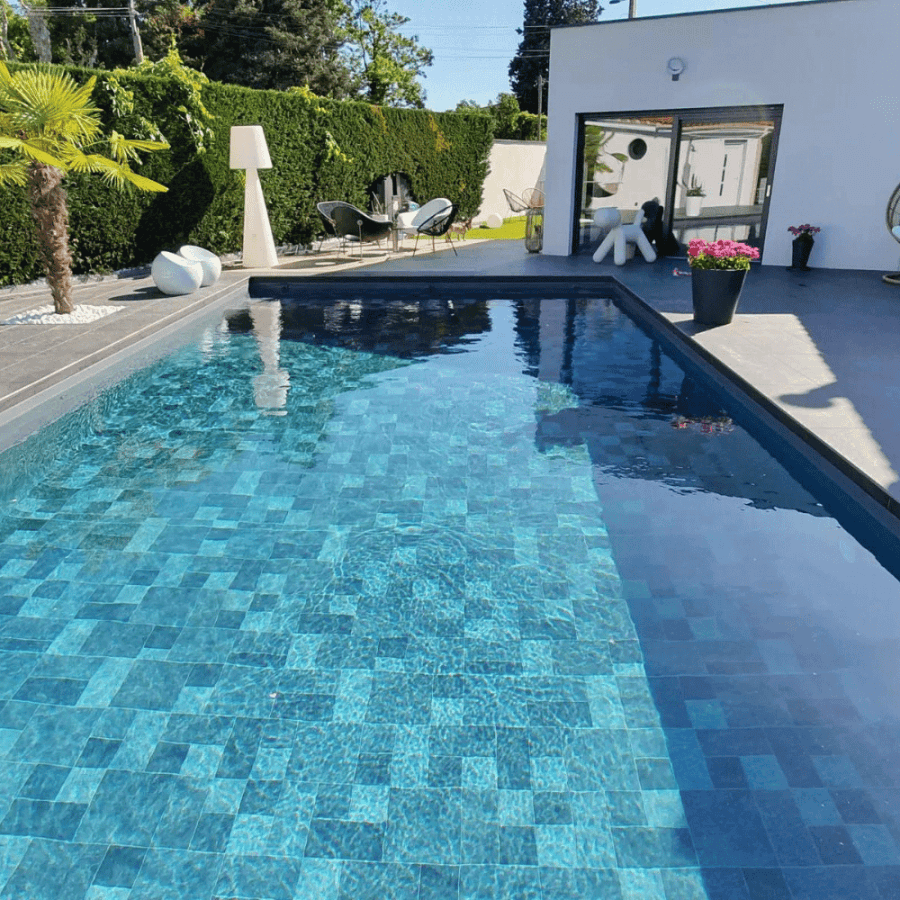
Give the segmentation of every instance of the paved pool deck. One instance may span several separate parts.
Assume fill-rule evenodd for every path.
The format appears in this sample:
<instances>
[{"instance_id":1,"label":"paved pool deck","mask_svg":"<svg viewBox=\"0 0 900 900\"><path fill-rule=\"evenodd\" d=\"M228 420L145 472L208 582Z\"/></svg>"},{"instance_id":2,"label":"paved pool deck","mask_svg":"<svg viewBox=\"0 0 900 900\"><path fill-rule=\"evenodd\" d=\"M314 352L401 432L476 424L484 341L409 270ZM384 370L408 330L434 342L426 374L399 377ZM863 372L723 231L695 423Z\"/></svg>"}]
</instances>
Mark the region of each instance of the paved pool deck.
<instances>
[{"instance_id":1,"label":"paved pool deck","mask_svg":"<svg viewBox=\"0 0 900 900\"><path fill-rule=\"evenodd\" d=\"M620 268L611 262L595 265L589 255L561 258L526 253L520 242L459 242L456 256L443 243L436 254L427 249L388 255L374 248L360 258L332 253L286 259L276 271L228 269L218 284L188 297L165 297L147 276L100 280L76 286L76 304L116 306L120 311L88 325L0 325L0 434L25 405L33 406L52 393L66 390L67 380L88 377L92 368L217 304L246 295L248 276L277 272L292 275L349 275L366 278L373 274L439 278L456 276L614 278L669 321L699 348L740 377L787 416L883 491L888 507L900 502L900 310L900 288L882 282L879 272L813 269L803 274L778 267L756 267L747 279L735 321L728 327L699 329L691 319L691 279L673 273L689 271L683 260L667 259L648 265L638 257ZM0 291L0 322L51 301L45 287Z\"/></svg>"}]
</instances>

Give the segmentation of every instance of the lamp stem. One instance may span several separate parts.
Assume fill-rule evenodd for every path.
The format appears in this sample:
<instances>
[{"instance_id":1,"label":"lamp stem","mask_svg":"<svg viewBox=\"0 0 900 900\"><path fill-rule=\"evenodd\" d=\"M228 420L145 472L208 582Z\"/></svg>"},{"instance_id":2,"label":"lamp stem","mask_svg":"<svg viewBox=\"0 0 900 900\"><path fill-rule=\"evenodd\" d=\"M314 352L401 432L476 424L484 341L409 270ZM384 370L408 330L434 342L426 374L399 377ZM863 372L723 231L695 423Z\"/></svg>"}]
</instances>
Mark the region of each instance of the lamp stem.
<instances>
[{"instance_id":1,"label":"lamp stem","mask_svg":"<svg viewBox=\"0 0 900 900\"><path fill-rule=\"evenodd\" d=\"M257 168L246 169L243 250L243 268L271 268L277 266L277 256L260 180Z\"/></svg>"}]
</instances>

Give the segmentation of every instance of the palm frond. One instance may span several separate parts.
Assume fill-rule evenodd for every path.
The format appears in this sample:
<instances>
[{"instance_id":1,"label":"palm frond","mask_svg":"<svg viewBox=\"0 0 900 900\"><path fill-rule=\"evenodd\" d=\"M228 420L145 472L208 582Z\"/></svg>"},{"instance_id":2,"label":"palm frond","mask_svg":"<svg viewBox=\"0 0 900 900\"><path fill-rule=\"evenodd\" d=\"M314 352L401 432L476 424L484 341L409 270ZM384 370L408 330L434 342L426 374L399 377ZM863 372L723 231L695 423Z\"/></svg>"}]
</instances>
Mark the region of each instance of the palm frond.
<instances>
[{"instance_id":1,"label":"palm frond","mask_svg":"<svg viewBox=\"0 0 900 900\"><path fill-rule=\"evenodd\" d=\"M129 148L138 151L157 151L170 149L170 145L165 141L138 140L136 139L125 139L124 142Z\"/></svg>"},{"instance_id":2,"label":"palm frond","mask_svg":"<svg viewBox=\"0 0 900 900\"><path fill-rule=\"evenodd\" d=\"M168 187L143 176L139 175L129 169L125 171L124 176L132 185L144 191L153 192L168 192Z\"/></svg>"},{"instance_id":3,"label":"palm frond","mask_svg":"<svg viewBox=\"0 0 900 900\"><path fill-rule=\"evenodd\" d=\"M25 141L19 138L0 134L0 149L9 149L17 152L29 159L65 170L67 166L66 161L58 156L47 153L40 147L29 141Z\"/></svg>"},{"instance_id":4,"label":"palm frond","mask_svg":"<svg viewBox=\"0 0 900 900\"><path fill-rule=\"evenodd\" d=\"M14 162L0 165L0 186L9 185L23 186L27 184L27 166L23 161L19 160Z\"/></svg>"},{"instance_id":5,"label":"palm frond","mask_svg":"<svg viewBox=\"0 0 900 900\"><path fill-rule=\"evenodd\" d=\"M86 154L78 150L74 150L67 161L69 170L78 173L94 173L101 174L104 178L108 178L110 173L115 173L122 168L120 163L99 154Z\"/></svg>"},{"instance_id":6,"label":"palm frond","mask_svg":"<svg viewBox=\"0 0 900 900\"><path fill-rule=\"evenodd\" d=\"M130 184L142 190L154 192L167 192L168 188L152 180L133 172L128 165L97 154L84 154L79 152L73 155L69 165L72 172L86 172L99 174L106 183L119 188Z\"/></svg>"},{"instance_id":7,"label":"palm frond","mask_svg":"<svg viewBox=\"0 0 900 900\"><path fill-rule=\"evenodd\" d=\"M95 137L100 131L99 111L89 103L95 79L90 79L86 85L79 87L68 74L50 71L45 67L38 66L14 73L3 85L2 104L9 129L39 139L48 150L52 144L82 143Z\"/></svg>"}]
</instances>

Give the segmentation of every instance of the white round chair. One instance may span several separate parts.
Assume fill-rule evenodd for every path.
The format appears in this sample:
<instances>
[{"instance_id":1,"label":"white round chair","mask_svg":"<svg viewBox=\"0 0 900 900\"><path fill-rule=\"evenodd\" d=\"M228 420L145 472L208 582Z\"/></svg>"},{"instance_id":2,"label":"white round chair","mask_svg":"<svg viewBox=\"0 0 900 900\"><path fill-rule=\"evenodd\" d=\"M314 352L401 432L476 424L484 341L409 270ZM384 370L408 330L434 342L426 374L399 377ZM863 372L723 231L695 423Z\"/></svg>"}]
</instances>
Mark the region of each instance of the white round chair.
<instances>
[{"instance_id":1,"label":"white round chair","mask_svg":"<svg viewBox=\"0 0 900 900\"><path fill-rule=\"evenodd\" d=\"M161 251L154 260L151 267L151 275L155 284L159 290L168 295L180 295L193 293L202 285L204 275L203 268L200 263L192 261L182 256L166 251Z\"/></svg>"},{"instance_id":2,"label":"white round chair","mask_svg":"<svg viewBox=\"0 0 900 900\"><path fill-rule=\"evenodd\" d=\"M190 245L185 245L178 250L179 255L193 262L199 263L203 270L203 279L201 283L203 287L214 284L221 275L222 267L220 258L214 253L198 246Z\"/></svg>"}]
</instances>

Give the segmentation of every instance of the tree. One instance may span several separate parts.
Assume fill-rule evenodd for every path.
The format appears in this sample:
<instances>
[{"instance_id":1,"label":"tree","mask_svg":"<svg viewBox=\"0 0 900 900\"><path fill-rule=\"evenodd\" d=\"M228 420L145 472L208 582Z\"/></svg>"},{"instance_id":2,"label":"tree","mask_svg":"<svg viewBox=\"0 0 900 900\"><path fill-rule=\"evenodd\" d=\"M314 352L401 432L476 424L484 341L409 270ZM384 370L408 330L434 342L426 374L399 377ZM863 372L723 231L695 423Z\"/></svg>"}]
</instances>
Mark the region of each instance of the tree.
<instances>
[{"instance_id":1,"label":"tree","mask_svg":"<svg viewBox=\"0 0 900 900\"><path fill-rule=\"evenodd\" d=\"M28 21L25 17L17 13L13 7L4 0L0 0L0 59L22 62L30 62L37 61L30 33Z\"/></svg>"},{"instance_id":2,"label":"tree","mask_svg":"<svg viewBox=\"0 0 900 900\"><path fill-rule=\"evenodd\" d=\"M388 11L383 0L348 0L343 21L343 31L346 38L346 56L358 95L378 105L424 107L425 93L418 79L426 67L433 63L433 55L431 51L419 45L417 37L407 37L398 30L411 20L401 15Z\"/></svg>"},{"instance_id":3,"label":"tree","mask_svg":"<svg viewBox=\"0 0 900 900\"><path fill-rule=\"evenodd\" d=\"M462 100L457 103L454 111L459 112L484 114L488 114L488 108L473 100Z\"/></svg>"},{"instance_id":4,"label":"tree","mask_svg":"<svg viewBox=\"0 0 900 900\"><path fill-rule=\"evenodd\" d=\"M489 116L492 120L495 139L506 140L542 140L545 134L538 132L537 116L529 113L523 113L520 109L518 101L513 94L506 92L498 95L494 101L485 106L481 106L474 101L465 100L458 102L455 111L465 113Z\"/></svg>"},{"instance_id":5,"label":"tree","mask_svg":"<svg viewBox=\"0 0 900 900\"><path fill-rule=\"evenodd\" d=\"M180 54L186 54L186 50L192 41L196 42L197 34L201 24L200 12L193 4L176 0L143 0L137 4L140 11L141 35L146 57L150 60L162 60L174 49ZM184 60L186 64L200 68L196 61L185 55Z\"/></svg>"},{"instance_id":6,"label":"tree","mask_svg":"<svg viewBox=\"0 0 900 900\"><path fill-rule=\"evenodd\" d=\"M53 298L56 312L61 314L73 311L71 292L71 256L68 245L68 217L67 198L62 182L68 172L97 173L109 184L121 188L129 184L146 191L167 191L165 187L132 171L128 161L138 161L138 151L166 149L169 145L158 141L128 140L114 130L107 139L102 136L98 109L90 104L96 78L79 87L67 73L53 71L45 66L30 67L11 74L4 63L0 62L0 150L11 151L13 159L0 165L0 187L11 184L27 188L39 250ZM104 143L112 158L88 151Z\"/></svg>"},{"instance_id":7,"label":"tree","mask_svg":"<svg viewBox=\"0 0 900 900\"><path fill-rule=\"evenodd\" d=\"M525 0L523 28L516 30L523 36L516 54L509 66L510 84L522 110L533 113L538 112L538 76L542 77L546 93L549 70L550 28L555 26L586 24L596 22L602 10L597 0ZM546 102L542 102L542 110L546 112Z\"/></svg>"},{"instance_id":8,"label":"tree","mask_svg":"<svg viewBox=\"0 0 900 900\"><path fill-rule=\"evenodd\" d=\"M293 86L307 86L319 96L346 97L351 80L340 54L339 23L345 8L342 0L207 0L199 9L200 17L197 37L178 47L185 59L198 61L204 73L213 80L261 89L286 89Z\"/></svg>"}]
</instances>

